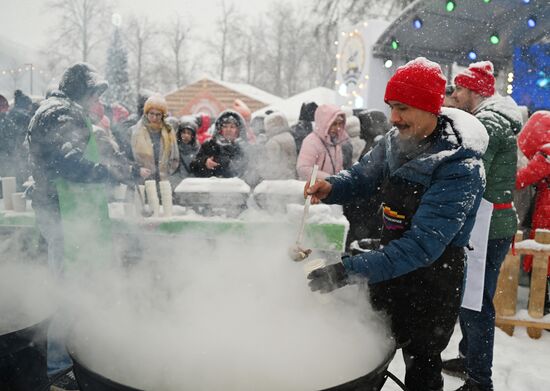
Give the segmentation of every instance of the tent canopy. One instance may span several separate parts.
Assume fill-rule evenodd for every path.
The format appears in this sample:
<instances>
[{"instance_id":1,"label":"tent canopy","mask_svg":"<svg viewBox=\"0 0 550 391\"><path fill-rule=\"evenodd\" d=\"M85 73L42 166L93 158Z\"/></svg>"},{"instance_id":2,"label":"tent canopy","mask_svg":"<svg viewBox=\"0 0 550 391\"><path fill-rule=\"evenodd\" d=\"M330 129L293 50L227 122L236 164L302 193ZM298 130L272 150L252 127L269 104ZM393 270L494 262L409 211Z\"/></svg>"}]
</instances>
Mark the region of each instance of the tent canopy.
<instances>
[{"instance_id":1,"label":"tent canopy","mask_svg":"<svg viewBox=\"0 0 550 391\"><path fill-rule=\"evenodd\" d=\"M455 61L458 65L465 66L474 61L491 60L497 69L505 68L511 62L515 47L527 47L533 44L550 42L549 32L550 28L550 2L546 0L454 0L454 11L447 12L447 0L417 0L408 6L402 13L385 31L376 42L373 55L380 58L409 60L419 56L423 56L443 64L451 64ZM500 40L498 44L492 44L489 37L496 33ZM528 26L528 18L534 18L536 25L532 28ZM469 51L475 51L477 59L469 58ZM397 49L392 48L392 40L397 40L398 45Z\"/></svg>"}]
</instances>

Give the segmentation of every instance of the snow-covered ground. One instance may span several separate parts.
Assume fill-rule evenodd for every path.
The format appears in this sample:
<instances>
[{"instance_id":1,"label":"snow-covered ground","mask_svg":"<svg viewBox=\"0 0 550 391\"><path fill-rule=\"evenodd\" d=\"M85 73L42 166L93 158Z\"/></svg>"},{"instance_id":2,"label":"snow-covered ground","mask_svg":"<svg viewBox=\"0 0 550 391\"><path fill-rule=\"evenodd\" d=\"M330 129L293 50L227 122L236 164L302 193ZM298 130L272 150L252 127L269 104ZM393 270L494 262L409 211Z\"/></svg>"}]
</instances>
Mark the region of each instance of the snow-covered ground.
<instances>
[{"instance_id":1,"label":"snow-covered ground","mask_svg":"<svg viewBox=\"0 0 550 391\"><path fill-rule=\"evenodd\" d=\"M516 327L512 338L498 328L496 329L494 354L493 373L494 390L499 391L541 391L550 390L550 366L549 362L550 354L550 332L543 331L540 340L531 339L527 334L525 327ZM458 346L461 336L460 328L458 323L449 345L442 355L443 360L458 357ZM390 365L389 370L403 381L405 370L401 353L399 350ZM444 375L445 382L444 391L450 391L455 390L463 384L463 380ZM518 309L526 305L527 289L520 287ZM392 380L388 380L383 391L396 391L401 390Z\"/></svg>"}]
</instances>

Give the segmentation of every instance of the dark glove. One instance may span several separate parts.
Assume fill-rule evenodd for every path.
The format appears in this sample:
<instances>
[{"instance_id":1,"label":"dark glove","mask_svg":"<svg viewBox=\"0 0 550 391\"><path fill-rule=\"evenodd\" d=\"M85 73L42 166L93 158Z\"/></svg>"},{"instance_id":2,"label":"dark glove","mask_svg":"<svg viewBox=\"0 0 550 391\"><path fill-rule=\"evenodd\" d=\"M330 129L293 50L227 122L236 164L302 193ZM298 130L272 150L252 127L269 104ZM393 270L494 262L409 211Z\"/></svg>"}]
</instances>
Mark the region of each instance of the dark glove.
<instances>
[{"instance_id":1,"label":"dark glove","mask_svg":"<svg viewBox=\"0 0 550 391\"><path fill-rule=\"evenodd\" d=\"M337 262L339 263L329 265L312 271L307 277L309 281L308 285L312 291L320 291L320 293L327 293L344 286L348 284L348 275L342 262Z\"/></svg>"}]
</instances>

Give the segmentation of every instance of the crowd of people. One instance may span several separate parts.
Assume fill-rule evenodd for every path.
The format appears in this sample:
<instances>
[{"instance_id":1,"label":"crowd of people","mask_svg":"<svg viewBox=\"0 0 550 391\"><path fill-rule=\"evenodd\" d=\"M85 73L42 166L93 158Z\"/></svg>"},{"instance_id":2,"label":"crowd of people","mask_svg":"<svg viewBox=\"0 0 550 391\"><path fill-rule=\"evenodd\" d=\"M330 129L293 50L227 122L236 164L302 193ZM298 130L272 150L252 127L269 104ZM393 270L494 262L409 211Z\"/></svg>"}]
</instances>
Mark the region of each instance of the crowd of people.
<instances>
[{"instance_id":1,"label":"crowd of people","mask_svg":"<svg viewBox=\"0 0 550 391\"><path fill-rule=\"evenodd\" d=\"M333 105L318 105L314 102L303 102L297 123L290 126L285 114L279 111L270 111L252 118L250 110L243 101L236 99L234 105L213 118L203 113L175 117L169 111L167 103L161 95L147 91L140 94L134 113L120 103L107 104L97 100L86 111L99 147L102 161L109 166L129 166L135 172L133 186L148 179L169 180L173 188L186 177L240 177L253 187L263 180L292 179L307 180L315 163L320 166L319 177L323 178L350 167L391 127L383 112L375 110L349 110L345 112ZM26 140L30 121L40 105L56 97L61 90L49 91L44 100L34 102L21 91L17 90L12 108L5 97L0 96L0 137L8 142L3 144L0 153L0 175L5 176L16 176L19 190L32 174L32 168L29 162L29 144Z\"/></svg>"},{"instance_id":2,"label":"crowd of people","mask_svg":"<svg viewBox=\"0 0 550 391\"><path fill-rule=\"evenodd\" d=\"M327 292L366 276L374 308L387 312L398 348L402 348L406 367L405 383L410 391L443 390L442 370L467 379L461 390L493 390L491 375L495 315L492 302L499 270L518 227L513 197L514 190L536 185L536 201L531 228L549 228L550 222L548 194L550 111L535 112L525 123L520 109L511 98L496 94L493 65L487 61L473 64L455 77L451 87L437 64L420 57L399 68L387 84L384 100L390 107L390 119L379 110L346 110L334 105L303 102L297 123L291 125L282 111L268 111L253 118L250 109L240 99L213 119L205 113L173 117L163 96L149 92L140 94L134 114L120 103L104 104L100 96L109 86L91 65L78 62L63 73L58 88L48 93L43 101L34 102L20 91L15 91L13 107L0 95L0 176L16 176L20 186L27 181L38 227L47 241L49 267L62 278L74 215L108 216L105 200L110 196L98 185L123 183L133 187L147 180L170 181L174 189L185 177L239 177L253 187L263 180L296 179L308 181L314 165L319 166L318 181L304 191L316 202L341 203L351 226L343 259L309 274L311 289ZM485 269L482 307L478 310L461 308L467 252L474 223L487 225L487 251L481 255ZM52 339L48 351L48 367L52 375L71 365L62 345ZM440 355L449 341L458 317L463 335L459 358L442 363ZM481 222L476 214L483 199L493 205L489 221ZM100 217L94 221L99 242L108 227ZM525 155L523 167L517 173L518 145Z\"/></svg>"}]
</instances>

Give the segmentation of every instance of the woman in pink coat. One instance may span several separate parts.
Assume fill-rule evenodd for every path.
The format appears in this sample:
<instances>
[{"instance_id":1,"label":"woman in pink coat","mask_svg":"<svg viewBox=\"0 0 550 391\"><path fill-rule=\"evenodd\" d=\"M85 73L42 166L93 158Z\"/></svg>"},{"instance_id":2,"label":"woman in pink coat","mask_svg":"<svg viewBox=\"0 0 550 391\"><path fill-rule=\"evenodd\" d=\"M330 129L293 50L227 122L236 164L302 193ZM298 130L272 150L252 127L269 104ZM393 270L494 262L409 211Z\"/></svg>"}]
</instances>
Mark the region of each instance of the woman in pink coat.
<instances>
[{"instance_id":1,"label":"woman in pink coat","mask_svg":"<svg viewBox=\"0 0 550 391\"><path fill-rule=\"evenodd\" d=\"M301 147L297 161L297 172L300 180L308 180L311 174L312 168L315 163L320 167L317 176L320 180L337 173L343 169L343 162L342 145L349 137L345 130L345 116L344 112L334 105L320 105L315 112L315 129L304 140Z\"/></svg>"},{"instance_id":2,"label":"woman in pink coat","mask_svg":"<svg viewBox=\"0 0 550 391\"><path fill-rule=\"evenodd\" d=\"M533 114L526 123L518 137L518 146L524 154L529 160L528 164L517 172L516 185L517 190L534 184L536 186L535 207L532 217L531 232L531 238L534 238L535 229L550 229L550 116L550 111L538 111ZM532 256L526 256L524 259L524 269L530 272L532 263ZM548 275L550 275L550 263Z\"/></svg>"}]
</instances>

